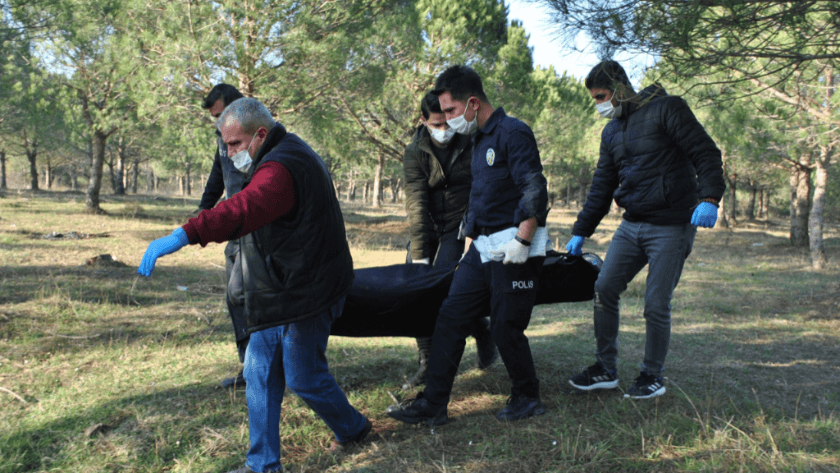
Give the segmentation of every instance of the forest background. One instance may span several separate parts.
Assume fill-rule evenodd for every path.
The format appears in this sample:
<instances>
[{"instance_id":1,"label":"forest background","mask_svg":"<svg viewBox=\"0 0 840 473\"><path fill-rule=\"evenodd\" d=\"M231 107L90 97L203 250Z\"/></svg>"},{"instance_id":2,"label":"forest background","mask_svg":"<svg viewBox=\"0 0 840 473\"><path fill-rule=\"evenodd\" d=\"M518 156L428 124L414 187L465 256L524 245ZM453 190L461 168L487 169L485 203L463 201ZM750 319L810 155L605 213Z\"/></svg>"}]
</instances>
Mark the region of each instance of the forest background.
<instances>
[{"instance_id":1,"label":"forest background","mask_svg":"<svg viewBox=\"0 0 840 473\"><path fill-rule=\"evenodd\" d=\"M222 472L241 466L249 442L244 390L221 390L217 381L239 370L224 304L223 244L181 251L161 261L153 278L137 278L136 267L149 242L166 234L195 209L214 154L213 125L199 101L215 83L225 81L266 103L280 121L309 141L330 166L344 212L355 268L403 262L407 238L400 158L419 119L418 101L440 71L450 64L468 63L482 73L491 102L532 125L539 144L553 203L548 224L554 245L560 250L590 183L604 120L599 119L580 79L533 65L528 36L499 0L322 0L278 1L0 0L0 472ZM288 396L283 405L283 459L286 471L433 472L839 471L840 307L838 269L838 79L840 2L753 0L541 0L566 47L594 45L600 58L645 53L658 59L635 86L657 83L685 98L722 150L728 187L715 230L701 230L674 300L674 329L666 378L668 394L648 403L625 402L617 390L581 396L565 381L592 357L591 302L537 306L528 331L548 412L527 422L501 423L494 418L509 392L509 378L501 364L483 372L474 367L475 350L469 341L450 404L451 424L435 429L407 427L384 415L402 381L417 368L413 338L330 338L330 367L353 404L375 422L371 442L348 452L329 452L332 433L297 397ZM644 276L640 275L622 296L622 388L636 376L644 338ZM587 243L586 250L604 256L620 216L611 212Z\"/></svg>"},{"instance_id":2,"label":"forest background","mask_svg":"<svg viewBox=\"0 0 840 473\"><path fill-rule=\"evenodd\" d=\"M554 205L579 205L585 197L595 164L602 125L580 80L533 64L529 38L519 22L508 20L508 6L501 0L408 0L157 2L134 0L1 0L0 13L0 192L9 188L85 190L87 211L100 212L100 193L178 193L188 196L201 192L213 160L212 122L199 103L214 84L224 81L267 104L279 121L311 143L329 165L339 194L347 201L363 200L373 206L402 199L402 152L419 122L419 99L445 67L458 63L471 65L483 75L491 102L531 125L537 138ZM661 83L670 93L685 96L723 152L728 192L721 210L721 226L770 215L790 217L790 244L807 249L816 269L826 265L823 229L826 220L840 217L838 176L832 167L840 137L837 87L840 52L838 1L700 1L687 6L676 1L544 0L536 2L550 11L558 39L573 47L584 37L604 59L620 52L651 54L659 59L639 84Z\"/></svg>"}]
</instances>

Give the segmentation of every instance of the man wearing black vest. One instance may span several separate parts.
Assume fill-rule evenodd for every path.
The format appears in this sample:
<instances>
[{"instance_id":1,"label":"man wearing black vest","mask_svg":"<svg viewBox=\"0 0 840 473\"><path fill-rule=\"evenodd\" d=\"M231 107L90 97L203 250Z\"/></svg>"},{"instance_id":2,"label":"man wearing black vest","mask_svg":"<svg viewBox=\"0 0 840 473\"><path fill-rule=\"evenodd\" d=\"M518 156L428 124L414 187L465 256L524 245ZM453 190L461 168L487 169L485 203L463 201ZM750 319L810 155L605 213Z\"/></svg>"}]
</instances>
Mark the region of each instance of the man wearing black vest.
<instances>
[{"instance_id":1,"label":"man wearing black vest","mask_svg":"<svg viewBox=\"0 0 840 473\"><path fill-rule=\"evenodd\" d=\"M319 156L302 140L274 121L266 107L255 99L243 98L232 103L221 115L217 124L235 167L247 177L242 191L210 210L205 211L169 236L154 241L149 245L138 271L141 275L150 276L158 257L177 251L187 244L202 244L238 239L241 249L241 272L250 339L245 358L244 372L249 413L250 445L246 465L234 473L282 471L279 430L281 404L287 384L333 430L338 446L361 442L370 432L372 424L351 405L330 373L325 354L332 322L341 315L345 298L354 276L343 219L328 170Z\"/></svg>"}]
</instances>

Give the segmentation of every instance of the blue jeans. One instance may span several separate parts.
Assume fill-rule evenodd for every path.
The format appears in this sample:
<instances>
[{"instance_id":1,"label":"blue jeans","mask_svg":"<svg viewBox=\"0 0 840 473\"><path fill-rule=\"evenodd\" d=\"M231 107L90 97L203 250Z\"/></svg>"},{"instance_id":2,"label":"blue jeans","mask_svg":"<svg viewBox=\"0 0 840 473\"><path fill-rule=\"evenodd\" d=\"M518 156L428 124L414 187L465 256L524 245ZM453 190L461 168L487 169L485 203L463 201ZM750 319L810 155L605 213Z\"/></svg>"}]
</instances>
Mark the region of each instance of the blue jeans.
<instances>
[{"instance_id":1,"label":"blue jeans","mask_svg":"<svg viewBox=\"0 0 840 473\"><path fill-rule=\"evenodd\" d=\"M477 320L487 315L489 306L491 317L491 332L512 383L511 394L517 396L539 397L539 382L536 373L528 339L524 332L529 324L538 288L539 277L545 257L531 257L523 264L510 264L494 261L482 264L479 253L472 245L455 271L449 293L440 310L432 340L432 348L429 359L424 397L431 404L441 406L448 404L453 384L464 350L466 337L473 331Z\"/></svg>"},{"instance_id":2,"label":"blue jeans","mask_svg":"<svg viewBox=\"0 0 840 473\"><path fill-rule=\"evenodd\" d=\"M619 315L619 300L629 283L645 266L650 265L646 282L644 315L646 323L645 355L641 370L651 375L658 376L662 373L669 345L671 324L671 301L673 292L679 281L685 260L691 252L697 228L691 224L668 226L622 220L614 235L595 285L594 328L597 344L596 358L609 370L615 370L618 349Z\"/></svg>"},{"instance_id":3,"label":"blue jeans","mask_svg":"<svg viewBox=\"0 0 840 473\"><path fill-rule=\"evenodd\" d=\"M247 382L246 391L249 419L250 449L247 455L247 467L256 472L266 473L282 469L279 428L281 407L286 386L301 398L333 431L338 442L351 439L365 427L366 418L351 406L329 370L325 354L332 321L341 315L344 303L343 299L322 313L299 322L268 328L251 334L245 358L244 375Z\"/></svg>"}]
</instances>

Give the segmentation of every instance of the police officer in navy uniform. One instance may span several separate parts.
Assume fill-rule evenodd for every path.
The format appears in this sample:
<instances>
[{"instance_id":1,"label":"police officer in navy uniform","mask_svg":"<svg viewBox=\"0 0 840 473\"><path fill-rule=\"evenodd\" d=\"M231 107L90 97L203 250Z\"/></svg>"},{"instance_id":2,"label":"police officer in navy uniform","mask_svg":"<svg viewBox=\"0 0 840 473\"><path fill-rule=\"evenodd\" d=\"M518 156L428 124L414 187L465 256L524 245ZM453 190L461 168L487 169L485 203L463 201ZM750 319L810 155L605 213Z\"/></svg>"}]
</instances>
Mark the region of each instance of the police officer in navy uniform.
<instances>
[{"instance_id":1,"label":"police officer in navy uniform","mask_svg":"<svg viewBox=\"0 0 840 473\"><path fill-rule=\"evenodd\" d=\"M542 414L546 411L539 394L539 385L528 340L524 333L529 324L545 253L550 246L545 227L547 214L547 186L533 132L526 124L506 114L502 108L493 108L484 92L480 76L471 67L456 65L445 70L437 79L434 90L449 125L460 134L475 133L472 163L473 180L466 220L466 250L454 275L450 291L440 310L434 333L425 390L414 399L388 407L387 415L409 424L424 423L437 426L448 421L447 406L467 337L476 320L484 315L488 304L491 310L492 334L512 383L511 394L505 406L497 415L498 420L511 421Z\"/></svg>"}]
</instances>

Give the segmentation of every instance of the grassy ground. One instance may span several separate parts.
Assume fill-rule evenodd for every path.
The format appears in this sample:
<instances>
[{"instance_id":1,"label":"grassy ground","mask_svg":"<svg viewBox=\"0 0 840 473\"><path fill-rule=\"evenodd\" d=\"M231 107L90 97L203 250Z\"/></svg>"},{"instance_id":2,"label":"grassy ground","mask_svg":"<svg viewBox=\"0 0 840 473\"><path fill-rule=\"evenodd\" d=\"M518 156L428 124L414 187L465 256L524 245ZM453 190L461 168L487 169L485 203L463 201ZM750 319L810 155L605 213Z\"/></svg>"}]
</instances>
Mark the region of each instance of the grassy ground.
<instances>
[{"instance_id":1,"label":"grassy ground","mask_svg":"<svg viewBox=\"0 0 840 473\"><path fill-rule=\"evenodd\" d=\"M484 372L476 370L474 343L469 342L450 406L451 424L433 429L401 425L383 414L404 378L415 370L414 340L396 338L360 339L332 337L328 354L334 374L354 405L374 421L373 442L346 452L327 453L332 433L294 395L286 395L281 429L285 469L292 472L503 472L840 471L840 244L837 227L826 232L830 269L814 272L802 252L788 248L784 221L745 224L733 231L701 230L674 300L674 327L666 373L668 394L652 401L633 402L622 399L621 390L583 395L571 391L565 379L592 360L591 303L537 306L528 331L548 411L540 417L510 424L494 420L509 391L509 380L501 363ZM110 215L85 215L82 194L42 193L33 196L9 194L0 200L0 472L223 472L242 465L249 441L245 392L218 389L217 382L239 370L223 299L223 246L188 247L159 261L153 278L137 279L136 268L149 241L169 233L197 203L196 199L107 197L102 206ZM356 268L403 262L407 235L402 208L390 207L380 211L348 206L344 209ZM643 306L644 274L639 275L622 300L620 387L626 389L636 377L644 342ZM552 210L549 233L559 244L565 244L574 212ZM611 215L584 248L603 256L618 220ZM64 234L65 239L42 239L53 231ZM110 253L116 262L92 257ZM84 239L66 239L73 230Z\"/></svg>"}]
</instances>

